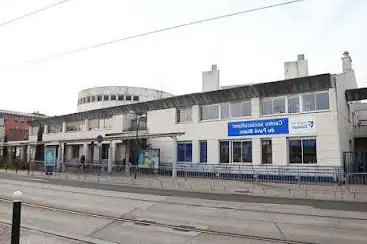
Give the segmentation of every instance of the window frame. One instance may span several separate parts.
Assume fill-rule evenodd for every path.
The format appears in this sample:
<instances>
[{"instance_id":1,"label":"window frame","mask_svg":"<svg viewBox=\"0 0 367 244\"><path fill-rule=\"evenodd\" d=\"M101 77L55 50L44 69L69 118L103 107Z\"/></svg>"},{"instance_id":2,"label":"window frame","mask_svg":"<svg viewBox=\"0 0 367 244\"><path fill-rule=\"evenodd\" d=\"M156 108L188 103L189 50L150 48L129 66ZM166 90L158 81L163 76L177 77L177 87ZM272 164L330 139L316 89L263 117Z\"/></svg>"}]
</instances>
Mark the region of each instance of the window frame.
<instances>
[{"instance_id":1,"label":"window frame","mask_svg":"<svg viewBox=\"0 0 367 244\"><path fill-rule=\"evenodd\" d=\"M193 156L193 152L192 141L177 141L176 145L177 153L176 157L176 161L180 163L192 163ZM179 147L180 145L184 145L184 159L182 160L178 157L180 157ZM187 145L191 145L191 159L187 154Z\"/></svg>"},{"instance_id":2,"label":"window frame","mask_svg":"<svg viewBox=\"0 0 367 244\"><path fill-rule=\"evenodd\" d=\"M273 163L273 147L272 138L261 138L261 165L272 165ZM268 160L268 155L266 155L266 159L264 162L264 144L262 143L266 141L270 141L270 156L271 160L270 162L266 161ZM265 152L266 154L268 153L266 152ZM269 146L268 144L267 146Z\"/></svg>"},{"instance_id":3,"label":"window frame","mask_svg":"<svg viewBox=\"0 0 367 244\"><path fill-rule=\"evenodd\" d=\"M235 101L229 102L229 118L233 119L244 118L252 116L252 107L251 100L238 100L240 101ZM238 104L236 103L241 103L241 106L243 106L243 104L249 104L250 106L250 113L247 115L242 114L239 116L233 116L232 107L233 104ZM242 107L241 108L242 110Z\"/></svg>"},{"instance_id":4,"label":"window frame","mask_svg":"<svg viewBox=\"0 0 367 244\"><path fill-rule=\"evenodd\" d=\"M200 121L213 121L220 120L221 118L221 109L219 104L213 104L209 105L204 105L199 107L200 117ZM203 111L202 109L208 108L210 107L217 107L218 111L217 116L217 118L215 118L203 119Z\"/></svg>"},{"instance_id":5,"label":"window frame","mask_svg":"<svg viewBox=\"0 0 367 244\"><path fill-rule=\"evenodd\" d=\"M125 97L125 101L132 101L132 96L130 95L126 95Z\"/></svg>"},{"instance_id":6,"label":"window frame","mask_svg":"<svg viewBox=\"0 0 367 244\"><path fill-rule=\"evenodd\" d=\"M139 96L134 95L132 98L132 101L139 102L140 99Z\"/></svg>"},{"instance_id":7,"label":"window frame","mask_svg":"<svg viewBox=\"0 0 367 244\"><path fill-rule=\"evenodd\" d=\"M103 95L103 101L110 101L110 96L108 95ZM107 96L108 99L107 100L105 99Z\"/></svg>"},{"instance_id":8,"label":"window frame","mask_svg":"<svg viewBox=\"0 0 367 244\"><path fill-rule=\"evenodd\" d=\"M110 101L116 101L117 100L117 96L115 94L110 96Z\"/></svg>"},{"instance_id":9,"label":"window frame","mask_svg":"<svg viewBox=\"0 0 367 244\"><path fill-rule=\"evenodd\" d=\"M124 101L125 100L125 96L121 94L118 94L117 96L117 100L120 101Z\"/></svg>"},{"instance_id":10,"label":"window frame","mask_svg":"<svg viewBox=\"0 0 367 244\"><path fill-rule=\"evenodd\" d=\"M188 106L190 107L178 108L176 108L176 123L188 123L193 122L193 111L192 106ZM190 110L190 119L188 120L181 121L183 120L181 120L180 111L185 110L187 109Z\"/></svg>"},{"instance_id":11,"label":"window frame","mask_svg":"<svg viewBox=\"0 0 367 244\"><path fill-rule=\"evenodd\" d=\"M208 153L208 147L207 140L200 140L199 143L199 162L202 163L207 163L208 161L208 157L207 159ZM202 146L206 147L205 148L205 150L203 153ZM205 152L205 156L204 154Z\"/></svg>"},{"instance_id":12,"label":"window frame","mask_svg":"<svg viewBox=\"0 0 367 244\"><path fill-rule=\"evenodd\" d=\"M287 141L288 159L288 164L291 165L306 165L304 166L312 165L316 165L318 164L317 157L317 138L316 136L312 137L312 136L310 137L287 137ZM303 141L305 141L306 140L314 140L315 142L315 156L316 162L314 163L305 163L304 160L304 146ZM290 146L289 142L291 141L301 141L301 163L295 162L291 162L290 153Z\"/></svg>"}]
</instances>

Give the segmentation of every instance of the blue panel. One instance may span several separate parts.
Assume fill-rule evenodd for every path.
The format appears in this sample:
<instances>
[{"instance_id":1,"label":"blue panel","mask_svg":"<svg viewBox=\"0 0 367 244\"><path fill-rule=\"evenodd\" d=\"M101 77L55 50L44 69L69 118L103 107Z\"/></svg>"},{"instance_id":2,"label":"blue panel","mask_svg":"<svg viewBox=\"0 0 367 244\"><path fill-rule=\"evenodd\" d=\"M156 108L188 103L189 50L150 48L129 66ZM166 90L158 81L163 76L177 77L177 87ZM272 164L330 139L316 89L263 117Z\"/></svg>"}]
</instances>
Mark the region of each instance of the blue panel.
<instances>
[{"instance_id":1,"label":"blue panel","mask_svg":"<svg viewBox=\"0 0 367 244\"><path fill-rule=\"evenodd\" d=\"M44 150L44 163L45 167L47 167L52 166L52 167L56 166L56 148L52 147L45 147Z\"/></svg>"},{"instance_id":2,"label":"blue panel","mask_svg":"<svg viewBox=\"0 0 367 244\"><path fill-rule=\"evenodd\" d=\"M184 162L185 160L185 144L179 143L177 145L177 161L180 162Z\"/></svg>"},{"instance_id":3,"label":"blue panel","mask_svg":"<svg viewBox=\"0 0 367 244\"><path fill-rule=\"evenodd\" d=\"M227 136L243 136L264 135L289 134L288 123L288 118L279 118L277 119L255 120L246 121L242 121L228 122L228 127Z\"/></svg>"},{"instance_id":4,"label":"blue panel","mask_svg":"<svg viewBox=\"0 0 367 244\"><path fill-rule=\"evenodd\" d=\"M192 162L192 143L187 143L186 146L185 158L185 162Z\"/></svg>"}]
</instances>

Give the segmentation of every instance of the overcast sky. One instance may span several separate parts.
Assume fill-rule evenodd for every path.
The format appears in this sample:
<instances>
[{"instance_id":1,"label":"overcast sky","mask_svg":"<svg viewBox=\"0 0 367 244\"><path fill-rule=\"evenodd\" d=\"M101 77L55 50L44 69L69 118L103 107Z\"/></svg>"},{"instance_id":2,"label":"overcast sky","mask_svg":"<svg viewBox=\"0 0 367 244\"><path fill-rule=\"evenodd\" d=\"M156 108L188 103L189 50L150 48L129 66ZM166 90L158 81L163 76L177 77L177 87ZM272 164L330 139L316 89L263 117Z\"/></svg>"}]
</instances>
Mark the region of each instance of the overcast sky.
<instances>
[{"instance_id":1,"label":"overcast sky","mask_svg":"<svg viewBox=\"0 0 367 244\"><path fill-rule=\"evenodd\" d=\"M347 49L351 55L359 86L367 86L367 35L366 31L367 19L367 0L307 0L303 2L165 32L133 40L126 41L104 47L40 62L29 63L29 61L57 53L92 44L195 20L282 2L282 0L105 0L74 0L44 12L0 27L0 108L28 112L38 111L51 115L57 115L76 112L78 91L89 87L115 85L139 86L163 90L177 95L185 93L198 92L201 88L201 72L210 68L211 64L217 64L221 74L221 85L228 85L263 82L283 79L283 62L295 60L298 53L303 53L309 61L309 75L324 73L341 73L341 54ZM0 23L58 1L54 0L0 0Z\"/></svg>"}]
</instances>

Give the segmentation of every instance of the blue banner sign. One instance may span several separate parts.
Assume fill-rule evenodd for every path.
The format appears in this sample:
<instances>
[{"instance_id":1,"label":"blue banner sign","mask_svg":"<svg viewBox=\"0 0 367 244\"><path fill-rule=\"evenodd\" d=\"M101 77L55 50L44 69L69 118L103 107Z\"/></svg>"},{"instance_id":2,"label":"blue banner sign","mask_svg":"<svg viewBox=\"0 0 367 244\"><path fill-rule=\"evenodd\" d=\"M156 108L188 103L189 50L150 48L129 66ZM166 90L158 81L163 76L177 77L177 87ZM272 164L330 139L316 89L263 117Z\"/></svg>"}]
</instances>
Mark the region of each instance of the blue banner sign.
<instances>
[{"instance_id":1,"label":"blue banner sign","mask_svg":"<svg viewBox=\"0 0 367 244\"><path fill-rule=\"evenodd\" d=\"M288 122L288 118L278 118L276 119L254 120L246 121L242 121L228 122L228 127L227 136L243 136L264 135L289 134Z\"/></svg>"},{"instance_id":2,"label":"blue banner sign","mask_svg":"<svg viewBox=\"0 0 367 244\"><path fill-rule=\"evenodd\" d=\"M56 148L54 147L45 147L44 150L44 163L45 167L51 167L49 166L55 167L56 165Z\"/></svg>"}]
</instances>

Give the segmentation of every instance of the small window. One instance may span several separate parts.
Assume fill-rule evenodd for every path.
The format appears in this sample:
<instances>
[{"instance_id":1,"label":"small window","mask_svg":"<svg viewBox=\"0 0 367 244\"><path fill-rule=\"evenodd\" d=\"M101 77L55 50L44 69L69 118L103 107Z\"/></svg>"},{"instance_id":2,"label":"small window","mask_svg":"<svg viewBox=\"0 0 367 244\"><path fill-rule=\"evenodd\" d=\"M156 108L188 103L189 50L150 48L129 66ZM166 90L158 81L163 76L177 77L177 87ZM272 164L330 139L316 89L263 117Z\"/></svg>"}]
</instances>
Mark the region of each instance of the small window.
<instances>
[{"instance_id":1,"label":"small window","mask_svg":"<svg viewBox=\"0 0 367 244\"><path fill-rule=\"evenodd\" d=\"M221 119L225 119L229 118L229 103L223 103L221 104L220 105L221 115Z\"/></svg>"},{"instance_id":2,"label":"small window","mask_svg":"<svg viewBox=\"0 0 367 244\"><path fill-rule=\"evenodd\" d=\"M124 95L118 95L118 99L119 101L123 101L124 99Z\"/></svg>"},{"instance_id":3,"label":"small window","mask_svg":"<svg viewBox=\"0 0 367 244\"><path fill-rule=\"evenodd\" d=\"M180 162L192 162L192 143L191 141L189 142L178 142L177 145L177 161Z\"/></svg>"},{"instance_id":4,"label":"small window","mask_svg":"<svg viewBox=\"0 0 367 244\"><path fill-rule=\"evenodd\" d=\"M217 104L215 105L201 106L200 109L201 120L214 120L219 118L219 106Z\"/></svg>"},{"instance_id":5,"label":"small window","mask_svg":"<svg viewBox=\"0 0 367 244\"><path fill-rule=\"evenodd\" d=\"M232 144L232 159L233 163L252 163L252 142L250 141L233 141Z\"/></svg>"},{"instance_id":6,"label":"small window","mask_svg":"<svg viewBox=\"0 0 367 244\"><path fill-rule=\"evenodd\" d=\"M111 95L111 101L115 101L117 97L116 95Z\"/></svg>"},{"instance_id":7,"label":"small window","mask_svg":"<svg viewBox=\"0 0 367 244\"><path fill-rule=\"evenodd\" d=\"M131 98L133 98L129 95L126 96L126 101L131 101Z\"/></svg>"},{"instance_id":8,"label":"small window","mask_svg":"<svg viewBox=\"0 0 367 244\"><path fill-rule=\"evenodd\" d=\"M103 97L104 101L109 101L109 96L108 95L104 95Z\"/></svg>"},{"instance_id":9,"label":"small window","mask_svg":"<svg viewBox=\"0 0 367 244\"><path fill-rule=\"evenodd\" d=\"M300 111L299 96L292 96L288 97L288 113L299 113Z\"/></svg>"},{"instance_id":10,"label":"small window","mask_svg":"<svg viewBox=\"0 0 367 244\"><path fill-rule=\"evenodd\" d=\"M91 98L91 102L95 102L96 98L97 97L93 96Z\"/></svg>"},{"instance_id":11,"label":"small window","mask_svg":"<svg viewBox=\"0 0 367 244\"><path fill-rule=\"evenodd\" d=\"M72 147L72 159L78 159L79 157L79 145L74 145L70 146Z\"/></svg>"},{"instance_id":12,"label":"small window","mask_svg":"<svg viewBox=\"0 0 367 244\"><path fill-rule=\"evenodd\" d=\"M265 115L269 115L273 114L273 110L272 101L271 99L265 99L263 100L262 101L262 114Z\"/></svg>"},{"instance_id":13,"label":"small window","mask_svg":"<svg viewBox=\"0 0 367 244\"><path fill-rule=\"evenodd\" d=\"M328 92L324 92L326 93L316 93L316 109L319 110L325 110L329 109L329 96Z\"/></svg>"},{"instance_id":14,"label":"small window","mask_svg":"<svg viewBox=\"0 0 367 244\"><path fill-rule=\"evenodd\" d=\"M230 160L229 157L230 159L230 146L229 141L220 141L220 145L219 143L220 149L220 163L223 163L228 164Z\"/></svg>"},{"instance_id":15,"label":"small window","mask_svg":"<svg viewBox=\"0 0 367 244\"><path fill-rule=\"evenodd\" d=\"M88 95L87 99L87 103L90 103L91 99Z\"/></svg>"},{"instance_id":16,"label":"small window","mask_svg":"<svg viewBox=\"0 0 367 244\"><path fill-rule=\"evenodd\" d=\"M207 161L207 141L200 141L200 162L202 163L206 163Z\"/></svg>"},{"instance_id":17,"label":"small window","mask_svg":"<svg viewBox=\"0 0 367 244\"><path fill-rule=\"evenodd\" d=\"M305 112L315 111L315 94L306 94L302 95L302 103L303 101L302 111Z\"/></svg>"},{"instance_id":18,"label":"small window","mask_svg":"<svg viewBox=\"0 0 367 244\"><path fill-rule=\"evenodd\" d=\"M139 101L139 96L133 96L133 101Z\"/></svg>"},{"instance_id":19,"label":"small window","mask_svg":"<svg viewBox=\"0 0 367 244\"><path fill-rule=\"evenodd\" d=\"M97 101L102 101L102 96L100 95L98 96L97 97Z\"/></svg>"},{"instance_id":20,"label":"small window","mask_svg":"<svg viewBox=\"0 0 367 244\"><path fill-rule=\"evenodd\" d=\"M262 140L261 140L262 158L262 164L272 164L272 141L269 139L264 139Z\"/></svg>"},{"instance_id":21,"label":"small window","mask_svg":"<svg viewBox=\"0 0 367 244\"><path fill-rule=\"evenodd\" d=\"M280 114L285 113L285 99L284 97L281 97L277 98L273 98L273 113L276 114Z\"/></svg>"},{"instance_id":22,"label":"small window","mask_svg":"<svg viewBox=\"0 0 367 244\"><path fill-rule=\"evenodd\" d=\"M186 107L188 108L177 109L177 122L185 122L192 121L192 107Z\"/></svg>"},{"instance_id":23,"label":"small window","mask_svg":"<svg viewBox=\"0 0 367 244\"><path fill-rule=\"evenodd\" d=\"M240 102L230 103L230 109L231 117L233 118L240 117L251 116L251 102L249 101L242 101Z\"/></svg>"}]
</instances>

